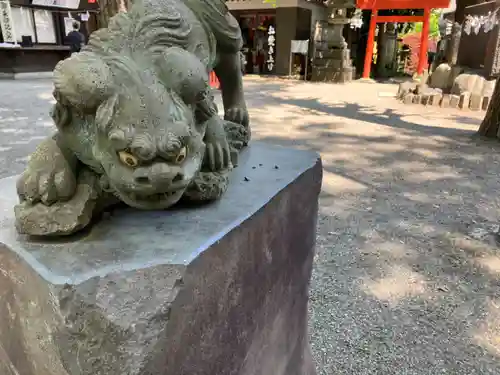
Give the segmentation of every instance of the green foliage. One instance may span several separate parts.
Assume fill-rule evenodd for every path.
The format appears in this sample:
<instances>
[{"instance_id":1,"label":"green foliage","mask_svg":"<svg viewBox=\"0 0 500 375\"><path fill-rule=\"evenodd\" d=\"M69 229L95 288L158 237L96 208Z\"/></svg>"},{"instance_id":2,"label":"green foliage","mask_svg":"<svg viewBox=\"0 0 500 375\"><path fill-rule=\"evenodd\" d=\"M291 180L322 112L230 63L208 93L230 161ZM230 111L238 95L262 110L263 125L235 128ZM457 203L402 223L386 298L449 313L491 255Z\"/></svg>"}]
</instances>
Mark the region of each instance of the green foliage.
<instances>
[{"instance_id":1,"label":"green foliage","mask_svg":"<svg viewBox=\"0 0 500 375\"><path fill-rule=\"evenodd\" d=\"M263 3L267 3L272 5L275 8L277 5L277 0L263 0Z\"/></svg>"},{"instance_id":2,"label":"green foliage","mask_svg":"<svg viewBox=\"0 0 500 375\"><path fill-rule=\"evenodd\" d=\"M416 32L421 32L423 24L420 22L416 23L402 23L398 24L398 33L402 36ZM438 10L434 10L431 12L430 23L430 28L429 37L439 37L439 15L440 15ZM423 9L410 9L408 10L382 10L378 13L381 15L412 15L414 16L423 15Z\"/></svg>"},{"instance_id":3,"label":"green foliage","mask_svg":"<svg viewBox=\"0 0 500 375\"><path fill-rule=\"evenodd\" d=\"M439 37L439 19L440 15L438 11L437 10L433 10L431 14L430 20L430 24L429 37L434 38ZM412 32L420 32L422 31L423 23L415 23Z\"/></svg>"},{"instance_id":4,"label":"green foliage","mask_svg":"<svg viewBox=\"0 0 500 375\"><path fill-rule=\"evenodd\" d=\"M423 15L423 9L392 9L390 10L380 10L378 15L385 16L390 16L394 15L403 16L416 16ZM398 23L398 34L401 34L405 35L412 32L415 26L415 23Z\"/></svg>"}]
</instances>

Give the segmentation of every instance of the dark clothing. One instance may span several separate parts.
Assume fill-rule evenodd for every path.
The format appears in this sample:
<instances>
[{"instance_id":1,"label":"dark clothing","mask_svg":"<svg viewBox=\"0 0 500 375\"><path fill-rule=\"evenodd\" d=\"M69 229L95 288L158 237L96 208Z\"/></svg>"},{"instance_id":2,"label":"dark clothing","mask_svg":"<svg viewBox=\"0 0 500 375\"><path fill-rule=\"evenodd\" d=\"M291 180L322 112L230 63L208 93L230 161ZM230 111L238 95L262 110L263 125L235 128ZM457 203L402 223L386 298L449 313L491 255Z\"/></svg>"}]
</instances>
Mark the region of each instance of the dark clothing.
<instances>
[{"instance_id":1,"label":"dark clothing","mask_svg":"<svg viewBox=\"0 0 500 375\"><path fill-rule=\"evenodd\" d=\"M84 45L85 39L84 35L81 32L74 30L69 33L68 34L66 38L67 42L70 46L70 49L71 53L79 52L80 51L82 46Z\"/></svg>"},{"instance_id":2,"label":"dark clothing","mask_svg":"<svg viewBox=\"0 0 500 375\"><path fill-rule=\"evenodd\" d=\"M428 63L429 67L433 63L436 56L436 52L432 51L428 51Z\"/></svg>"}]
</instances>

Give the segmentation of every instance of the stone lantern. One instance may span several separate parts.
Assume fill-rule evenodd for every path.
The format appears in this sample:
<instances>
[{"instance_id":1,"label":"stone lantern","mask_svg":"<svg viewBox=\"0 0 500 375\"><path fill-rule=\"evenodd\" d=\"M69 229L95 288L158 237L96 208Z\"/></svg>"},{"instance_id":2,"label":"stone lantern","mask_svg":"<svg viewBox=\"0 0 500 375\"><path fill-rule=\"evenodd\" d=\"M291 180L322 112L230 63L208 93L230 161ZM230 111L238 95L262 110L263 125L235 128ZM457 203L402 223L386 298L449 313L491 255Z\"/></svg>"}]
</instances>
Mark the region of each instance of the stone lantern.
<instances>
[{"instance_id":1,"label":"stone lantern","mask_svg":"<svg viewBox=\"0 0 500 375\"><path fill-rule=\"evenodd\" d=\"M343 36L344 26L350 23L350 18L348 18L348 9L355 7L355 0L328 0L324 3L327 7L328 17L326 21L317 21L314 39L314 49L312 81L323 81L341 83L352 81L354 70L350 56L350 51Z\"/></svg>"}]
</instances>

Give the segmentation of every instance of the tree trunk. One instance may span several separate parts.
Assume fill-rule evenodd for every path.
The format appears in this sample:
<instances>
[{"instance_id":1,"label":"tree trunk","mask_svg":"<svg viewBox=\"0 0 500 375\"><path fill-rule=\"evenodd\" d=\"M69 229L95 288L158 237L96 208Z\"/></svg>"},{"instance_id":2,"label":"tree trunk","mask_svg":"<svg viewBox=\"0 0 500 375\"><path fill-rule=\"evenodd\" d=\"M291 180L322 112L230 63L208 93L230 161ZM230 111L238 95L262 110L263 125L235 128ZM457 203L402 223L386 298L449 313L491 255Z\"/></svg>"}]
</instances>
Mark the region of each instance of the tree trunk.
<instances>
[{"instance_id":1,"label":"tree trunk","mask_svg":"<svg viewBox=\"0 0 500 375\"><path fill-rule=\"evenodd\" d=\"M491 138L495 138L500 137L498 133L499 129L500 121L500 88L499 79L497 80L495 88L493 94L489 103L487 111L478 131L480 135L485 136Z\"/></svg>"},{"instance_id":2,"label":"tree trunk","mask_svg":"<svg viewBox=\"0 0 500 375\"><path fill-rule=\"evenodd\" d=\"M99 28L108 27L109 19L119 12L123 11L127 11L129 5L129 1L125 0L100 0L99 3L100 12L99 21Z\"/></svg>"},{"instance_id":3,"label":"tree trunk","mask_svg":"<svg viewBox=\"0 0 500 375\"><path fill-rule=\"evenodd\" d=\"M445 60L448 64L453 65L457 64L458 53L460 44L462 25L458 23L454 23L452 27L452 33L449 37L445 53Z\"/></svg>"}]
</instances>

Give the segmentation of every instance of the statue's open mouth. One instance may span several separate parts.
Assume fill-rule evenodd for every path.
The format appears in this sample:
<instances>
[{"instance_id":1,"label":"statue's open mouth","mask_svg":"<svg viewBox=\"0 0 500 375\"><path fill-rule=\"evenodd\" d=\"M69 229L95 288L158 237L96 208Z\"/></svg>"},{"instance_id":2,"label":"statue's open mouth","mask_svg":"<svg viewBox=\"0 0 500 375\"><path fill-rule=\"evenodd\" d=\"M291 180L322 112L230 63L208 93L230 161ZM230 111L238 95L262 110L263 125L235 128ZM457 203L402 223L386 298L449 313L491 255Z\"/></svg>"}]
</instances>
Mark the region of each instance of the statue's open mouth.
<instances>
[{"instance_id":1,"label":"statue's open mouth","mask_svg":"<svg viewBox=\"0 0 500 375\"><path fill-rule=\"evenodd\" d=\"M158 210L165 209L177 203L182 196L185 189L181 189L181 190L169 192L159 193L144 195L132 193L128 193L118 192L118 196L123 202L132 207L140 209L153 210Z\"/></svg>"},{"instance_id":2,"label":"statue's open mouth","mask_svg":"<svg viewBox=\"0 0 500 375\"><path fill-rule=\"evenodd\" d=\"M125 191L118 189L114 189L118 198L128 205L137 209L154 210L160 210L168 208L178 202L182 196L187 186L187 183L183 183L173 188L172 186L168 191L156 193L146 193Z\"/></svg>"},{"instance_id":3,"label":"statue's open mouth","mask_svg":"<svg viewBox=\"0 0 500 375\"><path fill-rule=\"evenodd\" d=\"M176 191L172 192L158 193L149 195L133 194L135 193L129 194L130 198L134 200L141 201L156 202L161 201L167 199L169 199L179 193L181 193L181 191Z\"/></svg>"}]
</instances>

